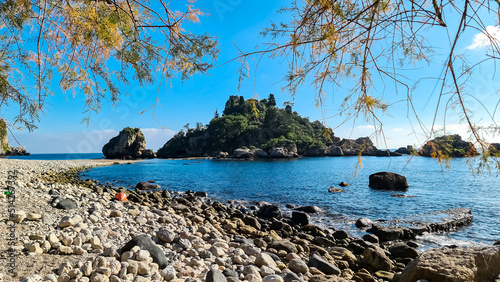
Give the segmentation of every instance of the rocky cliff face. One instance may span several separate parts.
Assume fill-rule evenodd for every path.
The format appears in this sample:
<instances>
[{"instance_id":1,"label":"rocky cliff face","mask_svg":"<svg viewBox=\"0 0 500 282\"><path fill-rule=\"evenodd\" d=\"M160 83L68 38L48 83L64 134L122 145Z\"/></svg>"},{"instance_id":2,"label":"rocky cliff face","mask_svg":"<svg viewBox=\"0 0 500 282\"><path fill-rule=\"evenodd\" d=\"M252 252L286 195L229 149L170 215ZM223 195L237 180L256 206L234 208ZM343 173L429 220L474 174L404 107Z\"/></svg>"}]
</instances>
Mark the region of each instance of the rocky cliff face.
<instances>
[{"instance_id":1,"label":"rocky cliff face","mask_svg":"<svg viewBox=\"0 0 500 282\"><path fill-rule=\"evenodd\" d=\"M9 148L8 142L7 127L5 121L2 119L0 119L0 155L5 155Z\"/></svg>"},{"instance_id":2,"label":"rocky cliff face","mask_svg":"<svg viewBox=\"0 0 500 282\"><path fill-rule=\"evenodd\" d=\"M154 157L154 153L150 150L146 150L146 143L145 138L143 134L139 128L132 128L128 127L120 131L119 135L113 138L103 147L102 152L106 158L125 158L129 159L146 158L150 158Z\"/></svg>"},{"instance_id":3,"label":"rocky cliff face","mask_svg":"<svg viewBox=\"0 0 500 282\"><path fill-rule=\"evenodd\" d=\"M429 157L470 157L478 155L478 153L473 143L462 140L461 136L457 134L453 135L447 135L439 137L427 142L422 148L419 152L419 155Z\"/></svg>"}]
</instances>

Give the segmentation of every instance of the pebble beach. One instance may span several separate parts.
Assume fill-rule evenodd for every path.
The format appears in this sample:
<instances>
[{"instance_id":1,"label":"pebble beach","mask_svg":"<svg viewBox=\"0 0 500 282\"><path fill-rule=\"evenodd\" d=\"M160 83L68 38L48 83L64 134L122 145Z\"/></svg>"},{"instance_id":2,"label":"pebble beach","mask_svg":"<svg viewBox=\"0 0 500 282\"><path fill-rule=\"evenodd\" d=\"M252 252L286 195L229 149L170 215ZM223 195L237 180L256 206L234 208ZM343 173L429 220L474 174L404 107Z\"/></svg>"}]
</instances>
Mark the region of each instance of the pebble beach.
<instances>
[{"instance_id":1,"label":"pebble beach","mask_svg":"<svg viewBox=\"0 0 500 282\"><path fill-rule=\"evenodd\" d=\"M0 236L0 281L221 281L277 282L302 281L394 281L419 254L410 242L381 243L375 235L367 234L361 238L350 237L346 232L309 224L307 213L297 212L292 220L278 211L270 204L244 209L215 201L204 193L189 192L173 195L167 191L134 191L111 189L94 181L76 179L77 172L84 168L105 165L130 165L123 161L96 160L46 161L1 159L0 164L0 186L4 189L0 195L0 233L8 236ZM117 201L115 195L120 192L128 194L128 201ZM150 180L141 178L138 182Z\"/></svg>"}]
</instances>

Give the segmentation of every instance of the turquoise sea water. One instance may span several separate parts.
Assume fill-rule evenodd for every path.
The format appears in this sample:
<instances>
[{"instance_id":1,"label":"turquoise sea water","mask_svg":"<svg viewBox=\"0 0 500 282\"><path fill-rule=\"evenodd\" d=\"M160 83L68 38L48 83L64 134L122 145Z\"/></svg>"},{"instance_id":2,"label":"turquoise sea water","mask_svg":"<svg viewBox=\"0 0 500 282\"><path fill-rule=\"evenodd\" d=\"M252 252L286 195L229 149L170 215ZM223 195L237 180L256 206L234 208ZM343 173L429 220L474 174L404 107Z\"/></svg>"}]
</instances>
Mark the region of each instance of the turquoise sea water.
<instances>
[{"instance_id":1,"label":"turquoise sea water","mask_svg":"<svg viewBox=\"0 0 500 282\"><path fill-rule=\"evenodd\" d=\"M148 160L130 165L119 165L96 168L83 173L82 177L96 179L103 183L109 182L114 186L134 187L140 181L154 180L164 189L176 191L205 191L212 197L220 200L265 201L283 206L287 204L320 206L325 212L315 219L321 224L345 229L359 235L353 223L358 217L367 217L373 220L382 219L388 220L438 210L460 207L473 209L474 221L471 226L452 233L435 236L423 236L420 241L427 245L440 245L444 244L467 245L470 241L491 244L500 238L500 182L496 172L492 174L473 174L464 159L456 159L451 161L451 169L446 169L430 158L404 156L402 157L366 157L362 160L363 168L354 169L358 161L357 157L341 157L307 158L287 160L241 161L215 160ZM389 171L401 174L406 176L410 187L404 194L417 197L409 198L395 198L390 195L396 192L374 190L368 187L368 175L380 171ZM349 182L350 186L343 188L345 192L333 194L328 192L328 187L337 186L342 181Z\"/></svg>"}]
</instances>

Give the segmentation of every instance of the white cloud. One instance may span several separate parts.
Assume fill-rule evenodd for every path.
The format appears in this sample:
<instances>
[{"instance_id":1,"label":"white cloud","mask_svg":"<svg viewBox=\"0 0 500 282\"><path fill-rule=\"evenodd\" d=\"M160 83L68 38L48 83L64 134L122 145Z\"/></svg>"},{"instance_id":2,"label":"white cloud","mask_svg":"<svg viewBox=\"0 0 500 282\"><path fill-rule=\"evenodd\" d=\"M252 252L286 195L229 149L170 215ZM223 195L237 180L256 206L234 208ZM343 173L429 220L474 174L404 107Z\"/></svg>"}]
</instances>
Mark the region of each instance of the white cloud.
<instances>
[{"instance_id":1,"label":"white cloud","mask_svg":"<svg viewBox=\"0 0 500 282\"><path fill-rule=\"evenodd\" d=\"M476 49L481 47L490 46L493 39L500 41L500 26L487 26L485 31L484 31L480 33L476 34L472 44L467 47L467 49Z\"/></svg>"}]
</instances>

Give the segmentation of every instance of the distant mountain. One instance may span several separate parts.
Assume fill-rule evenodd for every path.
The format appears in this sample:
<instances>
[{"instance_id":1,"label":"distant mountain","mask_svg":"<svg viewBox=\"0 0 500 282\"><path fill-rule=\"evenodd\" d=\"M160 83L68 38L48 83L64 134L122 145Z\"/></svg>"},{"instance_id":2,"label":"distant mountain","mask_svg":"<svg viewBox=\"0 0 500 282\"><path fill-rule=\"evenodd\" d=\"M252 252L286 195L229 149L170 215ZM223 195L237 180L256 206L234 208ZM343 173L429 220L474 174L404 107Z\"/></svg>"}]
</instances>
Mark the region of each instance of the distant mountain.
<instances>
[{"instance_id":1,"label":"distant mountain","mask_svg":"<svg viewBox=\"0 0 500 282\"><path fill-rule=\"evenodd\" d=\"M400 155L399 153L378 150L368 137L353 140L336 137L331 128L325 126L319 121L312 122L306 117L302 117L292 110L292 104L287 103L284 108L277 107L274 95L270 94L268 98L260 100L254 99L245 100L243 96L230 96L226 103L222 116L216 111L213 119L205 126L199 123L194 129L187 126L166 143L157 153L158 158L206 157L266 158L264 157L283 158L296 157L300 155L307 156L332 156L355 155L375 155L379 156Z\"/></svg>"}]
</instances>

